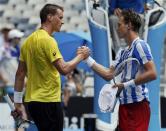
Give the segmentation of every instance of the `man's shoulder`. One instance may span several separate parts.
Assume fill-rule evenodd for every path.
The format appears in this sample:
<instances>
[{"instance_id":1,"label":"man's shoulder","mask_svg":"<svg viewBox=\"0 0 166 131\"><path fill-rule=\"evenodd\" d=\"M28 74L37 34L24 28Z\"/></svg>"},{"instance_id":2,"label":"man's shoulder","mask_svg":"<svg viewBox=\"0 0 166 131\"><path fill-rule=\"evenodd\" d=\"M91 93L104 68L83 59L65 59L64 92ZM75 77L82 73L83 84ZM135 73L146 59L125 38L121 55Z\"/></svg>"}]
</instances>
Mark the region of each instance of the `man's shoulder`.
<instances>
[{"instance_id":1,"label":"man's shoulder","mask_svg":"<svg viewBox=\"0 0 166 131\"><path fill-rule=\"evenodd\" d=\"M48 33L44 31L40 30L36 30L36 31L31 34L31 35L26 38L23 44L24 45L28 44L29 43L36 43L36 42L41 44L39 45L46 45L44 44L49 45L55 45L58 43L56 41L52 36L48 35Z\"/></svg>"},{"instance_id":2,"label":"man's shoulder","mask_svg":"<svg viewBox=\"0 0 166 131\"><path fill-rule=\"evenodd\" d=\"M56 45L57 43L56 39L51 36L44 38L46 42L52 45L52 44Z\"/></svg>"},{"instance_id":3,"label":"man's shoulder","mask_svg":"<svg viewBox=\"0 0 166 131\"><path fill-rule=\"evenodd\" d=\"M149 44L144 40L142 39L139 39L136 43L136 47L147 45Z\"/></svg>"}]
</instances>

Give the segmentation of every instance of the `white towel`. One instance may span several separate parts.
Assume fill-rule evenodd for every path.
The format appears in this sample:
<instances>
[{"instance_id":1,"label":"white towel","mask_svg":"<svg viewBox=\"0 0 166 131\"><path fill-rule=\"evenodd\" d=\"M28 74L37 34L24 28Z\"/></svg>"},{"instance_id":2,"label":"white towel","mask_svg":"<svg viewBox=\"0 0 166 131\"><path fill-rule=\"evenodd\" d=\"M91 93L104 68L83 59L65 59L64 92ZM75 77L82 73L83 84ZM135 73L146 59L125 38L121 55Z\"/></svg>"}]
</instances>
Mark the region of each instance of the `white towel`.
<instances>
[{"instance_id":1,"label":"white towel","mask_svg":"<svg viewBox=\"0 0 166 131\"><path fill-rule=\"evenodd\" d=\"M113 108L116 97L116 95L118 88L112 88L113 86L113 84L105 84L102 88L99 94L98 102L100 110L105 113L107 112L111 112Z\"/></svg>"}]
</instances>

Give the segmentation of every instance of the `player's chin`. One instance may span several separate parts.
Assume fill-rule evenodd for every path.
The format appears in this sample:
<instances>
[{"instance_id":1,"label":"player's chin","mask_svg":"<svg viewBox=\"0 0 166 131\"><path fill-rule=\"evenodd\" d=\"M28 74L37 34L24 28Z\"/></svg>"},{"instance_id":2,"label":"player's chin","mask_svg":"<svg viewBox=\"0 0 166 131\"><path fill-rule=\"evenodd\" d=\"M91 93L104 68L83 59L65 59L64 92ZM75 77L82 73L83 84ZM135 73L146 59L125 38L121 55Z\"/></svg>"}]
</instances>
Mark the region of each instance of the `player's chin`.
<instances>
[{"instance_id":1,"label":"player's chin","mask_svg":"<svg viewBox=\"0 0 166 131\"><path fill-rule=\"evenodd\" d=\"M55 32L60 32L60 29L57 30L56 28Z\"/></svg>"},{"instance_id":2,"label":"player's chin","mask_svg":"<svg viewBox=\"0 0 166 131\"><path fill-rule=\"evenodd\" d=\"M56 27L55 32L60 32L60 29L62 28L57 28Z\"/></svg>"}]
</instances>

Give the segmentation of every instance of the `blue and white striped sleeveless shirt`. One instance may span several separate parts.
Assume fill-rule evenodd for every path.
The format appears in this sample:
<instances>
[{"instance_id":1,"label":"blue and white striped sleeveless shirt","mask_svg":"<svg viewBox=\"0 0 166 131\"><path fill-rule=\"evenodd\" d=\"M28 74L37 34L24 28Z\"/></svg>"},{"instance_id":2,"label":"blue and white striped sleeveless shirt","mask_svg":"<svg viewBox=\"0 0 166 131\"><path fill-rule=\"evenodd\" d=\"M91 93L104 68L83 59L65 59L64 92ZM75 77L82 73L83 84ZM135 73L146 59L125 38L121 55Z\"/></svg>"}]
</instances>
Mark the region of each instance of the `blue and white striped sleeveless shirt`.
<instances>
[{"instance_id":1,"label":"blue and white striped sleeveless shirt","mask_svg":"<svg viewBox=\"0 0 166 131\"><path fill-rule=\"evenodd\" d=\"M134 63L130 62L132 63L127 64L124 69L121 76L121 82L125 82L135 78L137 75L142 73L143 71L144 73L143 65L147 63L147 62L152 60L153 59L149 45L144 41L138 38L136 38L132 43L130 48L128 47L124 48L126 49L121 50L117 56L117 58L114 63L113 66L116 68L121 62L130 57L138 59L139 63L140 61L140 65L139 69L135 69ZM146 84L141 84L143 85L131 86L127 88L125 90L124 88L120 95L120 102L121 104L125 104L137 102L144 100L144 99L149 100L148 91Z\"/></svg>"}]
</instances>

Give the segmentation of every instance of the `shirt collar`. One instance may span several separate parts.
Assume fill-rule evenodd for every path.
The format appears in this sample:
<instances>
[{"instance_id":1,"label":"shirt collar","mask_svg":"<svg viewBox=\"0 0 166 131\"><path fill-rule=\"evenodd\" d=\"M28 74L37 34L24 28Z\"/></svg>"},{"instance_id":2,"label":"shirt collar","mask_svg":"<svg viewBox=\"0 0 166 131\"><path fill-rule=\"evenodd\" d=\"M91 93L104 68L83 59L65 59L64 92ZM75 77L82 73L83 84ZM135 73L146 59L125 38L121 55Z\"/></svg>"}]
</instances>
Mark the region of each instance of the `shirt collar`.
<instances>
[{"instance_id":1,"label":"shirt collar","mask_svg":"<svg viewBox=\"0 0 166 131\"><path fill-rule=\"evenodd\" d=\"M131 49L135 43L135 42L141 38L138 37L134 39L131 44L130 48L127 49Z\"/></svg>"}]
</instances>

